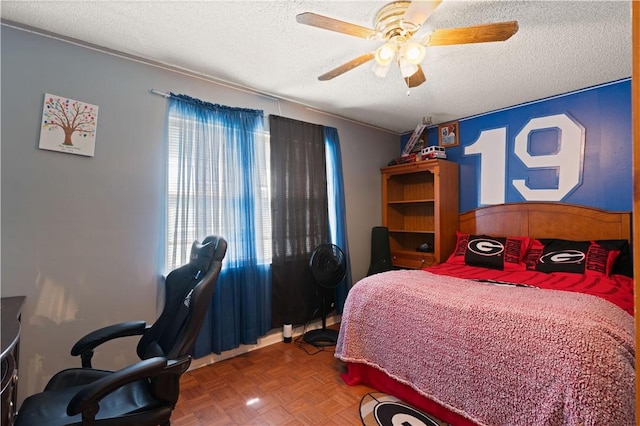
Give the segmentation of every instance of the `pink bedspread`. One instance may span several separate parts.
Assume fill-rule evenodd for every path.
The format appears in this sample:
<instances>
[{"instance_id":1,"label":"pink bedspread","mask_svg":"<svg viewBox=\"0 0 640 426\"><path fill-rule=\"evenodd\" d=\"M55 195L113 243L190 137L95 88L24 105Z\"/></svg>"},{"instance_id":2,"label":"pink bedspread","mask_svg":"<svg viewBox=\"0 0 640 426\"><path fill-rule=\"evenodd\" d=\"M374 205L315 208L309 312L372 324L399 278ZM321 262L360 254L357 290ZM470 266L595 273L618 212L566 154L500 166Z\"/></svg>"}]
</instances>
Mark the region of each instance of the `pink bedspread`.
<instances>
[{"instance_id":1,"label":"pink bedspread","mask_svg":"<svg viewBox=\"0 0 640 426\"><path fill-rule=\"evenodd\" d=\"M350 291L345 305L335 356L346 362L363 363L378 369L455 412L481 425L635 425L634 317L607 301L590 295L561 291L530 288L497 286L419 271L404 270L376 274L361 280Z\"/></svg>"}]
</instances>

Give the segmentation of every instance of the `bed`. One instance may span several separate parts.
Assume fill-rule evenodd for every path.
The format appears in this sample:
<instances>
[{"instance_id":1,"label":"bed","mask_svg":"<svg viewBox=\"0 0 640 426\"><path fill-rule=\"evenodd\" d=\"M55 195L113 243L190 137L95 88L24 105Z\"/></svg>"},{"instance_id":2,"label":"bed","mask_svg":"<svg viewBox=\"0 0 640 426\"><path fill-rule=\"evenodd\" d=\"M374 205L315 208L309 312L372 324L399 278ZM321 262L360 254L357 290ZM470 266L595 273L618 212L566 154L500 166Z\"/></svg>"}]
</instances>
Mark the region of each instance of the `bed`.
<instances>
[{"instance_id":1,"label":"bed","mask_svg":"<svg viewBox=\"0 0 640 426\"><path fill-rule=\"evenodd\" d=\"M632 266L628 243L631 234L630 214L557 203L516 203L482 208L460 215L457 249L444 264L422 270L389 271L364 278L351 288L345 304L335 356L346 363L347 369L343 376L346 384L364 384L393 395L452 425L635 425L635 357ZM482 250L493 250L492 237L503 243L501 267L488 267L474 258L473 243ZM581 253L584 258L581 263L571 257ZM566 265L554 265L549 257ZM580 263L583 270L572 270Z\"/></svg>"}]
</instances>

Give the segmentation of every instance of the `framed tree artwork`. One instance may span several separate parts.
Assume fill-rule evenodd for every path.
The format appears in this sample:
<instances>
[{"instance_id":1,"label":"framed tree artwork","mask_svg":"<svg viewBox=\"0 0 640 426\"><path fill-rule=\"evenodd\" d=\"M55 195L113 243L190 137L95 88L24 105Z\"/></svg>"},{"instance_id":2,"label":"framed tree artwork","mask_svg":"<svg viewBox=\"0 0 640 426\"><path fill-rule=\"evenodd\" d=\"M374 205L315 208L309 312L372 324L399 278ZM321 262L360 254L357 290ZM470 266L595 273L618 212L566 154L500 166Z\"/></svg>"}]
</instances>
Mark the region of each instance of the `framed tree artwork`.
<instances>
[{"instance_id":1,"label":"framed tree artwork","mask_svg":"<svg viewBox=\"0 0 640 426\"><path fill-rule=\"evenodd\" d=\"M458 121L438 125L439 145L445 147L453 147L459 145L459 125Z\"/></svg>"},{"instance_id":2,"label":"framed tree artwork","mask_svg":"<svg viewBox=\"0 0 640 426\"><path fill-rule=\"evenodd\" d=\"M94 156L98 106L60 96L45 93L44 99L41 130L39 144L40 149L50 150L86 156Z\"/></svg>"}]
</instances>

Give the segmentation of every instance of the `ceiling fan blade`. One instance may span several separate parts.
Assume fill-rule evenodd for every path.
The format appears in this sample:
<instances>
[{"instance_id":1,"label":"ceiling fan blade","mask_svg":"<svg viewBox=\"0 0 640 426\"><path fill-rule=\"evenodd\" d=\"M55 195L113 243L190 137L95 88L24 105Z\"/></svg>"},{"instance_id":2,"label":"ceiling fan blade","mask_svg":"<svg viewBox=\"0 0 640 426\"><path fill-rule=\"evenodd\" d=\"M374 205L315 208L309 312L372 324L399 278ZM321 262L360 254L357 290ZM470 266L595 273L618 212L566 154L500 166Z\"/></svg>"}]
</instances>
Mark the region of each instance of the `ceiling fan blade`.
<instances>
[{"instance_id":1,"label":"ceiling fan blade","mask_svg":"<svg viewBox=\"0 0 640 426\"><path fill-rule=\"evenodd\" d=\"M403 17L403 21L411 23L417 27L420 27L440 4L442 0L433 0L429 1L412 1L405 12Z\"/></svg>"},{"instance_id":2,"label":"ceiling fan blade","mask_svg":"<svg viewBox=\"0 0 640 426\"><path fill-rule=\"evenodd\" d=\"M518 23L514 21L488 24L459 28L441 29L435 30L430 36L426 46L438 46L460 44L502 41L509 39L518 29Z\"/></svg>"},{"instance_id":3,"label":"ceiling fan blade","mask_svg":"<svg viewBox=\"0 0 640 426\"><path fill-rule=\"evenodd\" d=\"M426 78L420 65L418 65L418 70L412 75L404 80L409 88L417 87L426 81Z\"/></svg>"},{"instance_id":4,"label":"ceiling fan blade","mask_svg":"<svg viewBox=\"0 0 640 426\"><path fill-rule=\"evenodd\" d=\"M297 22L300 23L345 34L372 40L376 35L376 31L372 29L320 15L310 12L307 12L296 15Z\"/></svg>"},{"instance_id":5,"label":"ceiling fan blade","mask_svg":"<svg viewBox=\"0 0 640 426\"><path fill-rule=\"evenodd\" d=\"M360 56L318 77L318 80L325 81L332 79L365 63L373 59L375 54L372 52Z\"/></svg>"}]
</instances>

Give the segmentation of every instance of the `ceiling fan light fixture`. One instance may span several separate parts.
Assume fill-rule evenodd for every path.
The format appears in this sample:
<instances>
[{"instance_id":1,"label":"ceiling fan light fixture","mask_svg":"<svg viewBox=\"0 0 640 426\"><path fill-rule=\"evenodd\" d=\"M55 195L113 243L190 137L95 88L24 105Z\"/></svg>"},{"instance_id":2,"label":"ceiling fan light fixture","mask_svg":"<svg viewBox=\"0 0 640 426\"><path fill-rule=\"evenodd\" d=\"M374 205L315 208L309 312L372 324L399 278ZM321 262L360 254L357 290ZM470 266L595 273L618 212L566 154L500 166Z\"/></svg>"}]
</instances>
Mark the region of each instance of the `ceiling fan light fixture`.
<instances>
[{"instance_id":1,"label":"ceiling fan light fixture","mask_svg":"<svg viewBox=\"0 0 640 426\"><path fill-rule=\"evenodd\" d=\"M410 77L418 71L418 65L410 62L409 61L405 59L401 59L399 62L400 71L403 78L408 78Z\"/></svg>"},{"instance_id":2,"label":"ceiling fan light fixture","mask_svg":"<svg viewBox=\"0 0 640 426\"><path fill-rule=\"evenodd\" d=\"M375 53L375 59L378 64L382 66L385 66L391 63L395 55L396 50L396 46L390 43L386 43L378 48Z\"/></svg>"},{"instance_id":3,"label":"ceiling fan light fixture","mask_svg":"<svg viewBox=\"0 0 640 426\"><path fill-rule=\"evenodd\" d=\"M403 45L401 49L401 56L405 59L412 64L418 64L424 59L425 55L425 47L418 43L408 42Z\"/></svg>"},{"instance_id":4,"label":"ceiling fan light fixture","mask_svg":"<svg viewBox=\"0 0 640 426\"><path fill-rule=\"evenodd\" d=\"M380 9L375 16L373 29L310 12L306 12L296 15L297 22L307 25L369 40L379 41L384 44L373 51L367 52L319 76L317 80L324 81L332 79L366 63L376 60L372 70L380 77L386 76L394 61L401 70L403 78L409 88L416 87L427 81L421 65L426 53L425 47L506 41L518 31L518 21L510 21L464 27L437 29L422 37L417 34L442 0L423 0L421 1L393 1Z\"/></svg>"},{"instance_id":5,"label":"ceiling fan light fixture","mask_svg":"<svg viewBox=\"0 0 640 426\"><path fill-rule=\"evenodd\" d=\"M375 75L381 78L385 78L388 73L391 67L390 63L386 65L381 65L377 62L374 61L374 65L373 63L372 69Z\"/></svg>"}]
</instances>

